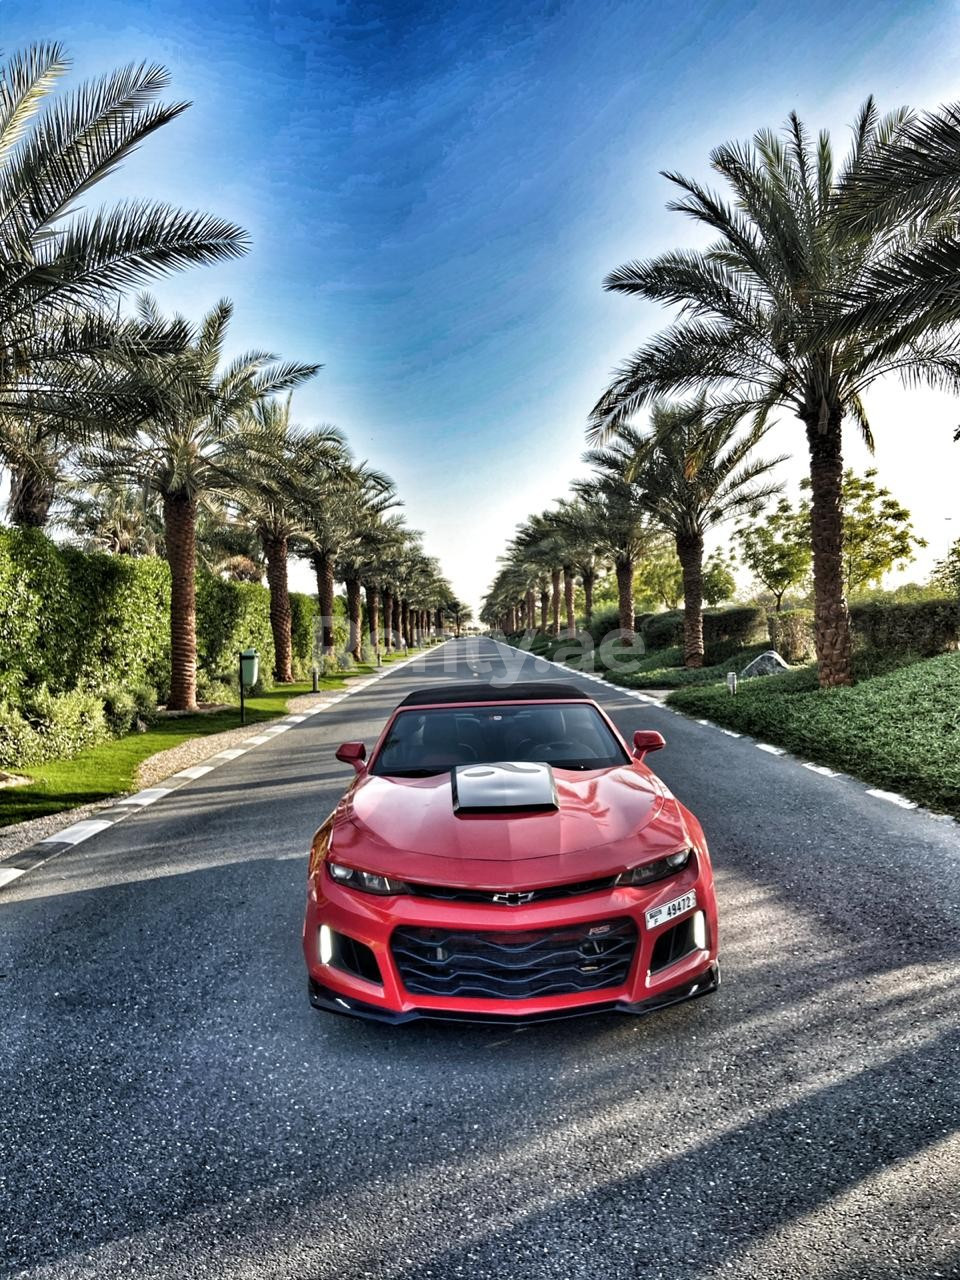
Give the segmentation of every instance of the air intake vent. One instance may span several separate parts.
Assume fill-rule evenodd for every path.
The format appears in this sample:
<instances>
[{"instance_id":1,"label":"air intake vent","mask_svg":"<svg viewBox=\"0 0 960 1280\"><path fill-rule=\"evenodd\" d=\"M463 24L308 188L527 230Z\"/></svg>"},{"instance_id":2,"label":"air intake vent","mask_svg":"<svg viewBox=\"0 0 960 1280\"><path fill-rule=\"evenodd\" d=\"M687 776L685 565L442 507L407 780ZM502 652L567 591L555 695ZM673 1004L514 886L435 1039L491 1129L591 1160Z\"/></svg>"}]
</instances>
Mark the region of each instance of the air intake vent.
<instances>
[{"instance_id":1,"label":"air intake vent","mask_svg":"<svg viewBox=\"0 0 960 1280\"><path fill-rule=\"evenodd\" d=\"M458 814L480 813L495 811L543 811L556 810L558 806L557 790L550 765L529 762L505 763L462 765L454 767L452 781L454 811Z\"/></svg>"},{"instance_id":2,"label":"air intake vent","mask_svg":"<svg viewBox=\"0 0 960 1280\"><path fill-rule=\"evenodd\" d=\"M406 990L412 994L508 1000L596 991L621 985L627 980L636 945L636 928L630 918L578 924L557 930L477 932L405 927L395 930L390 946Z\"/></svg>"}]
</instances>

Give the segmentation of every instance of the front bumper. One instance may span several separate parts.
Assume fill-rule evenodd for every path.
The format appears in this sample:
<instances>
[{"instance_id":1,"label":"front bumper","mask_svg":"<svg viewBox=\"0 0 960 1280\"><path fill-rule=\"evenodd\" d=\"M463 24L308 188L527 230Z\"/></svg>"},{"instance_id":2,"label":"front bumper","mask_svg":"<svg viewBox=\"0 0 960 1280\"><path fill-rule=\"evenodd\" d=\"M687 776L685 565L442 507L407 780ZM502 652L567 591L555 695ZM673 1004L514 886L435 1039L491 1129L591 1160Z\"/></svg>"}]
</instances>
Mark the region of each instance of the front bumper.
<instances>
[{"instance_id":1,"label":"front bumper","mask_svg":"<svg viewBox=\"0 0 960 1280\"><path fill-rule=\"evenodd\" d=\"M319 1009L390 1023L402 1023L418 1019L519 1024L607 1012L643 1014L710 993L719 983L716 906L709 862L698 858L684 872L646 888L617 888L517 907L432 900L407 896L381 898L332 884L322 868L311 881L303 937L311 1003ZM408 991L390 943L396 930L438 930L501 938L631 920L637 936L629 968L614 986L506 999ZM693 946L663 965L663 934L690 921L695 912L703 915L702 945ZM320 928L324 925L338 939L359 943L365 949L366 975L361 977L352 961L345 966L341 947L333 957L321 957ZM690 892L696 893L696 907L648 930L645 912L673 901Z\"/></svg>"},{"instance_id":2,"label":"front bumper","mask_svg":"<svg viewBox=\"0 0 960 1280\"><path fill-rule=\"evenodd\" d=\"M314 1009L394 1025L423 1020L519 1026L608 1013L626 1014L636 1016L654 1012L713 993L720 985L720 965L717 959L702 976L677 988L640 1002L604 1001L576 1007L525 1013L487 1013L449 1009L430 1009L414 1008L405 1012L393 1012L383 1007L369 1004L350 996L340 995L310 978L307 983L310 1002Z\"/></svg>"}]
</instances>

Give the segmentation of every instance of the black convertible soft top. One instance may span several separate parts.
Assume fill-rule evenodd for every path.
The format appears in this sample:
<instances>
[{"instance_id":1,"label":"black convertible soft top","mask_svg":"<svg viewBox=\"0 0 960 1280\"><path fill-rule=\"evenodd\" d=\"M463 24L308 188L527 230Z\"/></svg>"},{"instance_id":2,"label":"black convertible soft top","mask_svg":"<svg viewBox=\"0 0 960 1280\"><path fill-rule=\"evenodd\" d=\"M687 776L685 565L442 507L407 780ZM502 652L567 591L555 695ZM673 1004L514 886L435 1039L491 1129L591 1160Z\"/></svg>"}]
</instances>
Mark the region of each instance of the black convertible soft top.
<instances>
[{"instance_id":1,"label":"black convertible soft top","mask_svg":"<svg viewBox=\"0 0 960 1280\"><path fill-rule=\"evenodd\" d=\"M588 700L588 695L570 685L554 682L539 681L513 684L499 688L489 684L467 683L440 685L415 691L409 694L398 704L402 707L411 705L426 706L473 702L494 702L578 700Z\"/></svg>"}]
</instances>

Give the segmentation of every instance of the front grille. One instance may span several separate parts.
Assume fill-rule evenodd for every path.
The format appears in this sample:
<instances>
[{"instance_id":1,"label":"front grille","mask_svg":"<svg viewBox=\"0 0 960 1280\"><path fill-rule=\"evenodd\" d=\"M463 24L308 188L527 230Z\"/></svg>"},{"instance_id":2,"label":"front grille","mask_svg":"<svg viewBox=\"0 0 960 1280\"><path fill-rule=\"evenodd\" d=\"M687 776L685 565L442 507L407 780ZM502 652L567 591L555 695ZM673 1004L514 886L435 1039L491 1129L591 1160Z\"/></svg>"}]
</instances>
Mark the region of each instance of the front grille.
<instances>
[{"instance_id":1,"label":"front grille","mask_svg":"<svg viewBox=\"0 0 960 1280\"><path fill-rule=\"evenodd\" d=\"M498 897L509 896L517 891L509 890L488 890L410 883L410 889L413 896L436 900L475 903L495 903ZM613 875L569 884L563 884L523 891L524 904L603 891L614 887L617 877Z\"/></svg>"},{"instance_id":2,"label":"front grille","mask_svg":"<svg viewBox=\"0 0 960 1280\"><path fill-rule=\"evenodd\" d=\"M405 988L411 994L438 996L515 1000L541 996L591 992L622 985L627 979L638 938L633 920L625 919L581 923L563 928L531 931L453 931L440 928L397 928L391 938L392 953Z\"/></svg>"}]
</instances>

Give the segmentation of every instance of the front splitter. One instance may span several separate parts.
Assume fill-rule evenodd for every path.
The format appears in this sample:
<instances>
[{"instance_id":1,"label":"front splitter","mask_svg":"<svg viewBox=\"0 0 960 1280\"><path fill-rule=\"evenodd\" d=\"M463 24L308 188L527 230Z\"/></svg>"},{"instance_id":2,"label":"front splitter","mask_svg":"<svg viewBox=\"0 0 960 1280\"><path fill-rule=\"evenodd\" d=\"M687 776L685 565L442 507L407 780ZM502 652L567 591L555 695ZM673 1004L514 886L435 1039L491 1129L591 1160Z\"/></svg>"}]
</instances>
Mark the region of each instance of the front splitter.
<instances>
[{"instance_id":1,"label":"front splitter","mask_svg":"<svg viewBox=\"0 0 960 1280\"><path fill-rule=\"evenodd\" d=\"M486 1013L424 1009L395 1012L338 993L308 978L308 988L311 1005L319 1010L392 1025L398 1025L418 1021L428 1021L519 1026L611 1013L641 1016L710 994L720 986L720 966L718 961L696 979L655 997L639 1002L611 1001L532 1014Z\"/></svg>"}]
</instances>

